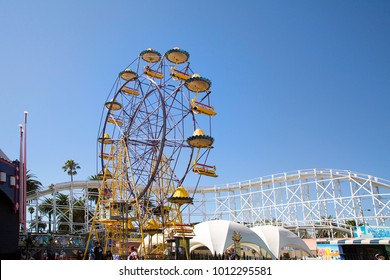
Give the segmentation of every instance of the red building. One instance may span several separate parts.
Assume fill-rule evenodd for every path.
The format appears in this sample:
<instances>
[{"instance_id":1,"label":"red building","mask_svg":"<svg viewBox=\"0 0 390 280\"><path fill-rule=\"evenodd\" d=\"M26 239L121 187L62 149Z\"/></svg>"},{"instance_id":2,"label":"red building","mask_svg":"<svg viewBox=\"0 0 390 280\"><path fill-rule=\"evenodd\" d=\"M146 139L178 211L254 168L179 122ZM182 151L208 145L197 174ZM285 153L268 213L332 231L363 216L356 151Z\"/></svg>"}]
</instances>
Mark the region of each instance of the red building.
<instances>
[{"instance_id":1,"label":"red building","mask_svg":"<svg viewBox=\"0 0 390 280\"><path fill-rule=\"evenodd\" d=\"M0 259L19 259L18 245L19 235L19 160L11 161L0 148L0 215L1 219L0 223L1 227L0 234Z\"/></svg>"}]
</instances>

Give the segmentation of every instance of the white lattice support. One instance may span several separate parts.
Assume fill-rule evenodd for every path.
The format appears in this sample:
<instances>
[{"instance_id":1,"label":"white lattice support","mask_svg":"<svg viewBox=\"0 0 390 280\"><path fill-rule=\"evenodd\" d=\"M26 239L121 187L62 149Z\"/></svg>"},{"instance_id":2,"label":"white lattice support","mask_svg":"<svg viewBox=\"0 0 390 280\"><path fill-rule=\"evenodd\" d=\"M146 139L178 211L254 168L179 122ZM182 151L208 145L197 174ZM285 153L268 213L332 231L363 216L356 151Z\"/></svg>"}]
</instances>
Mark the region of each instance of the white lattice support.
<instances>
[{"instance_id":1,"label":"white lattice support","mask_svg":"<svg viewBox=\"0 0 390 280\"><path fill-rule=\"evenodd\" d=\"M355 173L347 170L317 169L309 169L272 175L241 182L204 188L198 187L194 195L194 205L190 205L182 217L188 216L188 222L199 222L214 219L228 219L249 224L263 224L274 219L289 228L301 228L313 229L322 223L334 223L340 226L351 220L355 220L357 224L362 223L364 218L371 225L390 225L390 181L367 175ZM73 194L74 199L71 206L73 212L77 210L85 211L85 218L90 217L89 213L94 213L95 203L89 199L93 188L98 188L98 182L90 181L75 181L72 188L70 183L57 184L46 190L32 194L28 194L28 206L36 208L45 203L45 198L55 198L60 193ZM71 225L69 215L61 214L61 206L56 205L56 199L52 199L52 231L57 231L60 218ZM92 219L86 219L81 229L87 231ZM76 200L84 201L83 206L75 205ZM47 222L48 215L38 214ZM324 221L323 217L331 217L331 221ZM369 213L364 216L365 209L370 209ZM29 222L35 225L38 219ZM74 223L76 227L82 225Z\"/></svg>"}]
</instances>

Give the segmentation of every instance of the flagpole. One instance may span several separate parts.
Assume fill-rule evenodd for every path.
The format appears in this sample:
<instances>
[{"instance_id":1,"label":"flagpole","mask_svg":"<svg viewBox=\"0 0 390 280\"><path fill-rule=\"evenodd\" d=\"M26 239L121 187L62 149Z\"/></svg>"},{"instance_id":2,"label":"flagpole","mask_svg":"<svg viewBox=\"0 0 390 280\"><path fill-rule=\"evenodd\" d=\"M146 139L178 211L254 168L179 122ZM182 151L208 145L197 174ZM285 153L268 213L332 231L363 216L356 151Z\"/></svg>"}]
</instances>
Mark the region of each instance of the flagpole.
<instances>
[{"instance_id":1,"label":"flagpole","mask_svg":"<svg viewBox=\"0 0 390 280\"><path fill-rule=\"evenodd\" d=\"M26 225L26 211L27 213L26 206L26 201L27 183L27 143L26 139L27 133L27 118L28 112L26 111L24 111L24 191L23 195L24 211L24 227L25 231L27 230Z\"/></svg>"},{"instance_id":2,"label":"flagpole","mask_svg":"<svg viewBox=\"0 0 390 280\"><path fill-rule=\"evenodd\" d=\"M20 123L19 127L20 129L20 157L19 162L20 160L19 167L19 218L20 230L25 233L24 222L24 215L25 207L23 202L24 200L24 175L23 177L24 172L23 151L23 127Z\"/></svg>"}]
</instances>

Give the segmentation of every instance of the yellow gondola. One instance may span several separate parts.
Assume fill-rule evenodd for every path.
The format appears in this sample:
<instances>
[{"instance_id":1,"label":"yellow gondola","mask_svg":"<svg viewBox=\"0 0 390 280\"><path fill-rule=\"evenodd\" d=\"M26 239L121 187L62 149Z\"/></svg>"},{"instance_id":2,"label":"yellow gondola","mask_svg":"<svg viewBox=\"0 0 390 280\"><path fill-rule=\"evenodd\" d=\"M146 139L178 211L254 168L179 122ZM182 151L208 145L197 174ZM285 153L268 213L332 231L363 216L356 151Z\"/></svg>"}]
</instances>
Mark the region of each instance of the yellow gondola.
<instances>
[{"instance_id":1,"label":"yellow gondola","mask_svg":"<svg viewBox=\"0 0 390 280\"><path fill-rule=\"evenodd\" d=\"M192 108L193 112L197 114L200 113L207 114L205 115L211 116L215 116L216 114L215 110L214 112L214 107L212 106L207 105L196 101L192 101Z\"/></svg>"},{"instance_id":2,"label":"yellow gondola","mask_svg":"<svg viewBox=\"0 0 390 280\"><path fill-rule=\"evenodd\" d=\"M145 66L144 71L145 74L151 77L156 77L154 78L160 79L164 78L163 74L162 73L152 69L148 66Z\"/></svg>"},{"instance_id":3,"label":"yellow gondola","mask_svg":"<svg viewBox=\"0 0 390 280\"><path fill-rule=\"evenodd\" d=\"M200 174L198 175L203 175L213 177L218 177L218 175L216 173L216 166L213 166L202 164L195 162L194 163L193 168L193 172Z\"/></svg>"},{"instance_id":4,"label":"yellow gondola","mask_svg":"<svg viewBox=\"0 0 390 280\"><path fill-rule=\"evenodd\" d=\"M139 90L132 88L130 88L126 86L125 85L122 89L122 93L123 92L126 94L130 95L139 96Z\"/></svg>"},{"instance_id":5,"label":"yellow gondola","mask_svg":"<svg viewBox=\"0 0 390 280\"><path fill-rule=\"evenodd\" d=\"M105 107L109 110L114 110L112 111L119 110L123 107L122 106L121 103L118 102L114 99L111 100L105 103Z\"/></svg>"},{"instance_id":6,"label":"yellow gondola","mask_svg":"<svg viewBox=\"0 0 390 280\"><path fill-rule=\"evenodd\" d=\"M189 79L190 77L190 75L184 72L180 71L176 69L171 69L170 74L173 78L177 78L176 79L185 81Z\"/></svg>"},{"instance_id":7,"label":"yellow gondola","mask_svg":"<svg viewBox=\"0 0 390 280\"><path fill-rule=\"evenodd\" d=\"M202 129L199 128L194 131L193 135L188 138L187 137L187 142L191 147L198 148L211 148L214 141L214 138L205 134Z\"/></svg>"},{"instance_id":8,"label":"yellow gondola","mask_svg":"<svg viewBox=\"0 0 390 280\"><path fill-rule=\"evenodd\" d=\"M148 48L148 49L140 53L141 58L145 61L150 63L154 63L160 61L161 57L161 54L158 52L150 48Z\"/></svg>"},{"instance_id":9,"label":"yellow gondola","mask_svg":"<svg viewBox=\"0 0 390 280\"><path fill-rule=\"evenodd\" d=\"M119 73L119 75L123 80L130 81L137 79L138 77L137 73L136 73L130 69L128 68L123 71Z\"/></svg>"},{"instance_id":10,"label":"yellow gondola","mask_svg":"<svg viewBox=\"0 0 390 280\"><path fill-rule=\"evenodd\" d=\"M152 235L156 233L161 233L163 231L160 225L152 218L146 222L145 228L144 226L143 231L144 232L148 233Z\"/></svg>"},{"instance_id":11,"label":"yellow gondola","mask_svg":"<svg viewBox=\"0 0 390 280\"><path fill-rule=\"evenodd\" d=\"M109 118L108 116L107 122L113 124L117 124L118 126L122 126L123 124L123 123L122 119L113 117L114 116L110 116Z\"/></svg>"},{"instance_id":12,"label":"yellow gondola","mask_svg":"<svg viewBox=\"0 0 390 280\"><path fill-rule=\"evenodd\" d=\"M110 171L109 170L105 170L105 172L101 171L99 172L97 176L100 180L107 179L112 179L112 175Z\"/></svg>"},{"instance_id":13,"label":"yellow gondola","mask_svg":"<svg viewBox=\"0 0 390 280\"><path fill-rule=\"evenodd\" d=\"M107 153L101 153L103 154L99 154L99 157L107 160L111 160L115 157L111 154Z\"/></svg>"},{"instance_id":14,"label":"yellow gondola","mask_svg":"<svg viewBox=\"0 0 390 280\"><path fill-rule=\"evenodd\" d=\"M102 143L103 144L111 144L115 141L112 139L111 139L110 135L106 133L105 133L103 137L98 138L98 142Z\"/></svg>"},{"instance_id":15,"label":"yellow gondola","mask_svg":"<svg viewBox=\"0 0 390 280\"><path fill-rule=\"evenodd\" d=\"M183 186L179 186L170 198L168 198L168 202L175 203L179 205L188 204L192 204L193 200L193 198L188 195L188 193Z\"/></svg>"},{"instance_id":16,"label":"yellow gondola","mask_svg":"<svg viewBox=\"0 0 390 280\"><path fill-rule=\"evenodd\" d=\"M206 78L201 77L199 74L194 74L187 80L186 81L185 86L186 86L188 90L198 93L201 92L208 91L211 86L211 81Z\"/></svg>"},{"instance_id":17,"label":"yellow gondola","mask_svg":"<svg viewBox=\"0 0 390 280\"><path fill-rule=\"evenodd\" d=\"M166 58L171 62L176 64L180 64L188 61L189 57L190 56L188 52L177 47L174 48L170 50L165 53Z\"/></svg>"}]
</instances>

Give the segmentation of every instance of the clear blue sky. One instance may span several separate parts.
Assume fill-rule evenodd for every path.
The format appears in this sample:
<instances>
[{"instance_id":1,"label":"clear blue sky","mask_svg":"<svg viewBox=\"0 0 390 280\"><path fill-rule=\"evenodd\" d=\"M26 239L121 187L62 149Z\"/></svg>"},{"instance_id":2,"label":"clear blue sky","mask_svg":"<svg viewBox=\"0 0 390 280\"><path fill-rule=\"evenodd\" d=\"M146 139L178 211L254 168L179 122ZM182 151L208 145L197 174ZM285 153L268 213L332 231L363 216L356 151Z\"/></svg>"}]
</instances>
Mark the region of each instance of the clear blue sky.
<instances>
[{"instance_id":1,"label":"clear blue sky","mask_svg":"<svg viewBox=\"0 0 390 280\"><path fill-rule=\"evenodd\" d=\"M23 122L23 112L28 110L28 167L44 185L68 181L69 177L61 168L67 159L73 159L82 167L75 179L80 181L96 173L96 142L103 105L118 73L144 50L150 47L162 53L174 47L185 49L191 54L191 61L202 75L212 81L213 104L218 113L213 122L215 148L210 156L211 163L217 165L218 179L205 178L201 184L210 185L234 182L286 171L309 168L331 168L346 169L390 179L390 1L329 0L323 1L71 1L2 1L0 3L0 32L1 36L0 69L0 147L12 160L19 157L19 124Z\"/></svg>"}]
</instances>

